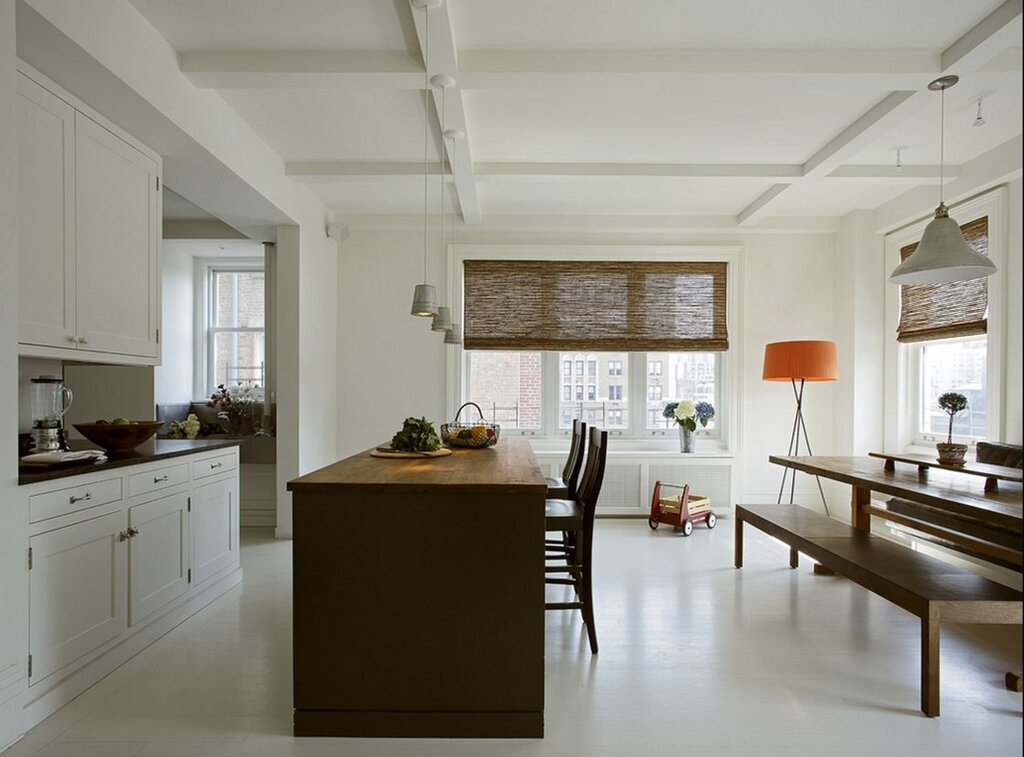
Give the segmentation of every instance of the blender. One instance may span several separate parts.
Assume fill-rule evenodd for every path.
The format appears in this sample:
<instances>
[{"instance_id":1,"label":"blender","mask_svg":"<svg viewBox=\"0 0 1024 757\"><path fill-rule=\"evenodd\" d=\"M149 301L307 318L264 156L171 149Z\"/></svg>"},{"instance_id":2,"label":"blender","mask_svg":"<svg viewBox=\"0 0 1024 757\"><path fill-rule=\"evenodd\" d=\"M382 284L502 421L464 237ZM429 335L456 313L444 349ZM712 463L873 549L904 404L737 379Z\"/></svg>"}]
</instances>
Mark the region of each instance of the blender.
<instances>
[{"instance_id":1,"label":"blender","mask_svg":"<svg viewBox=\"0 0 1024 757\"><path fill-rule=\"evenodd\" d=\"M51 376L41 376L30 380L31 434L35 452L65 451L69 449L65 437L63 425L63 417L72 404L73 392L63 385L62 379Z\"/></svg>"}]
</instances>

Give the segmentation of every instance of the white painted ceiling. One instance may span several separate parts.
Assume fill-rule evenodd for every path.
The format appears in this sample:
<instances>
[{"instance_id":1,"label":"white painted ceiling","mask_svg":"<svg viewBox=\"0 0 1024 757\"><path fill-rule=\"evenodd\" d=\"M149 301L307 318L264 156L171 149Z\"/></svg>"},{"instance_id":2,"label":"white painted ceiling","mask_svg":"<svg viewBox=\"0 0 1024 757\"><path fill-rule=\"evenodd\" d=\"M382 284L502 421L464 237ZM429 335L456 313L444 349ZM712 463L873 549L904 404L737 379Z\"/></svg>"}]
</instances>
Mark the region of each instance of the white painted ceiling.
<instances>
[{"instance_id":1,"label":"white painted ceiling","mask_svg":"<svg viewBox=\"0 0 1024 757\"><path fill-rule=\"evenodd\" d=\"M944 73L959 73L962 82L946 94L946 161L954 177L959 166L1021 137L1021 3L992 0L726 0L711 3L676 0L447 0L443 9L431 15L431 73L449 72L459 84L446 95L449 125L464 128L469 138L455 148L456 177L448 192L470 222L512 215L731 216L746 227L786 217L836 217L855 209L874 208L921 184L937 183L939 95L925 90L929 81ZM182 70L200 87L214 88L284 160L292 177L307 184L341 216L423 213L423 14L402 0L131 0L181 55ZM428 157L433 167L440 159L439 94L432 92ZM895 146L902 146L906 174L894 174ZM983 97L984 127L973 127L978 98ZM430 184L430 212L439 204L436 178ZM949 69L942 67L943 54L960 58ZM829 176L845 169L857 178Z\"/></svg>"}]
</instances>

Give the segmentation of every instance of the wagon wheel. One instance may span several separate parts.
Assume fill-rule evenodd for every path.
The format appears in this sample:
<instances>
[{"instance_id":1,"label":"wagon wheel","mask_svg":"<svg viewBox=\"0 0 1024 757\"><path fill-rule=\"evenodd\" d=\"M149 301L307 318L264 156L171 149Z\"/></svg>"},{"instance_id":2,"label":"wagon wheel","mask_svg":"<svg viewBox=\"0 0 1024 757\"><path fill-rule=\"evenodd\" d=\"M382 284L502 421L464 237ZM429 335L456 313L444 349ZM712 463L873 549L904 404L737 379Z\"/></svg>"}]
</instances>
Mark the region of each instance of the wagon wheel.
<instances>
[{"instance_id":1,"label":"wagon wheel","mask_svg":"<svg viewBox=\"0 0 1024 757\"><path fill-rule=\"evenodd\" d=\"M691 520L687 519L681 524L683 536L688 536L692 533L693 529L693 524Z\"/></svg>"},{"instance_id":2,"label":"wagon wheel","mask_svg":"<svg viewBox=\"0 0 1024 757\"><path fill-rule=\"evenodd\" d=\"M651 530L657 530L660 522L652 517L649 517L648 524Z\"/></svg>"},{"instance_id":3,"label":"wagon wheel","mask_svg":"<svg viewBox=\"0 0 1024 757\"><path fill-rule=\"evenodd\" d=\"M709 529L713 529L717 522L717 516L713 513L709 513L706 520L706 524Z\"/></svg>"}]
</instances>

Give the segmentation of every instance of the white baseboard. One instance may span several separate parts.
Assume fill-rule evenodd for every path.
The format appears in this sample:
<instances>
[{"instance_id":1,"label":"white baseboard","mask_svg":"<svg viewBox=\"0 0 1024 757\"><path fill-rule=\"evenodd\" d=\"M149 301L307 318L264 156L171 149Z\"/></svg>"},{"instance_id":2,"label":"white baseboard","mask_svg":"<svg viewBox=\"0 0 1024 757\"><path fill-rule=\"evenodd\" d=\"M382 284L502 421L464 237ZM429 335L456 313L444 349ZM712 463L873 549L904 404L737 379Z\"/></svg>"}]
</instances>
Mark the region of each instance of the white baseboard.
<instances>
[{"instance_id":1,"label":"white baseboard","mask_svg":"<svg viewBox=\"0 0 1024 757\"><path fill-rule=\"evenodd\" d=\"M142 628L133 629L132 633L100 653L92 660L61 677L59 673L54 675L54 681L46 680L34 686L27 692L23 714L23 726L26 731L36 725L193 615L242 581L242 569L237 565L220 578L213 579L209 586Z\"/></svg>"},{"instance_id":2,"label":"white baseboard","mask_svg":"<svg viewBox=\"0 0 1024 757\"><path fill-rule=\"evenodd\" d=\"M276 526L277 515L275 510L240 510L240 527L244 528L249 527L272 527Z\"/></svg>"}]
</instances>

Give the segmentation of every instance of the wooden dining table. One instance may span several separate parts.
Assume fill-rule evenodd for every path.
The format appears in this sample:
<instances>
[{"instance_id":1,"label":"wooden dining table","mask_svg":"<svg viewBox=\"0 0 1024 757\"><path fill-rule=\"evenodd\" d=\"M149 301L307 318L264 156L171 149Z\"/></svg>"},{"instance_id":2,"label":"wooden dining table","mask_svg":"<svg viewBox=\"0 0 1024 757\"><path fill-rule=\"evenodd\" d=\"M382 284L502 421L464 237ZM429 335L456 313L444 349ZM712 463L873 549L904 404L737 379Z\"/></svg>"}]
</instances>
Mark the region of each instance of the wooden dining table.
<instances>
[{"instance_id":1,"label":"wooden dining table","mask_svg":"<svg viewBox=\"0 0 1024 757\"><path fill-rule=\"evenodd\" d=\"M979 556L1013 564L1019 570L1022 563L1022 552L958 532L954 529L940 527L896 513L872 503L871 492L886 494L941 510L959 518L1019 534L1024 522L1024 490L1021 483L1002 480L996 490L986 486L986 477L912 464L895 466L882 456L769 456L770 462L812 475L848 484L852 487L850 523L856 528L869 533L872 516L878 517L916 529L967 548Z\"/></svg>"}]
</instances>

